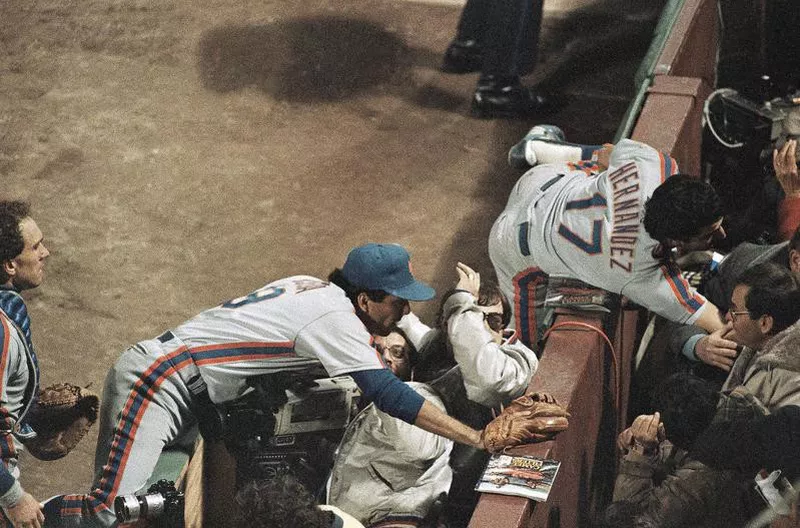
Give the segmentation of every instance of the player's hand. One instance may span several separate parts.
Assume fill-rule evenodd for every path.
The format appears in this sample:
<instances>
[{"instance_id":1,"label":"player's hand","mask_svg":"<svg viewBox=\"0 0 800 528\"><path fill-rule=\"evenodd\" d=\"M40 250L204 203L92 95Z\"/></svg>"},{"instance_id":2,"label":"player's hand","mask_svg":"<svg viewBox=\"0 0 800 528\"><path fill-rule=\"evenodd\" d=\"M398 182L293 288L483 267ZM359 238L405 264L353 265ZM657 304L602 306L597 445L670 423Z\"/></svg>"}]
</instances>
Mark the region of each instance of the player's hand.
<instances>
[{"instance_id":1,"label":"player's hand","mask_svg":"<svg viewBox=\"0 0 800 528\"><path fill-rule=\"evenodd\" d=\"M797 139L787 140L780 150L776 148L773 152L773 166L776 176L787 197L796 197L800 196L800 181L796 160L796 155Z\"/></svg>"},{"instance_id":2,"label":"player's hand","mask_svg":"<svg viewBox=\"0 0 800 528\"><path fill-rule=\"evenodd\" d=\"M698 358L705 363L721 369L727 372L730 370L741 348L735 341L731 340L732 325L729 323L720 329L700 339L695 346L695 353Z\"/></svg>"},{"instance_id":3,"label":"player's hand","mask_svg":"<svg viewBox=\"0 0 800 528\"><path fill-rule=\"evenodd\" d=\"M659 443L659 431L662 427L660 420L660 413L656 412L652 415L641 415L636 418L630 428L634 446L640 448L642 454L651 454L657 447Z\"/></svg>"},{"instance_id":4,"label":"player's hand","mask_svg":"<svg viewBox=\"0 0 800 528\"><path fill-rule=\"evenodd\" d=\"M41 528L44 522L44 516L41 504L28 493L24 493L20 499L14 506L4 509L7 517L11 522L14 528Z\"/></svg>"},{"instance_id":5,"label":"player's hand","mask_svg":"<svg viewBox=\"0 0 800 528\"><path fill-rule=\"evenodd\" d=\"M617 442L617 447L620 452L625 453L629 450L633 444L633 437L631 427L627 428L618 435Z\"/></svg>"},{"instance_id":6,"label":"player's hand","mask_svg":"<svg viewBox=\"0 0 800 528\"><path fill-rule=\"evenodd\" d=\"M604 144L602 148L597 150L593 152L593 158L596 162L601 170L605 170L609 168L610 157L612 153L614 148L614 144Z\"/></svg>"},{"instance_id":7,"label":"player's hand","mask_svg":"<svg viewBox=\"0 0 800 528\"><path fill-rule=\"evenodd\" d=\"M470 292L477 300L480 287L480 274L476 272L471 268L465 264L458 262L456 269L458 276L458 281L456 285L456 289L464 290Z\"/></svg>"}]
</instances>

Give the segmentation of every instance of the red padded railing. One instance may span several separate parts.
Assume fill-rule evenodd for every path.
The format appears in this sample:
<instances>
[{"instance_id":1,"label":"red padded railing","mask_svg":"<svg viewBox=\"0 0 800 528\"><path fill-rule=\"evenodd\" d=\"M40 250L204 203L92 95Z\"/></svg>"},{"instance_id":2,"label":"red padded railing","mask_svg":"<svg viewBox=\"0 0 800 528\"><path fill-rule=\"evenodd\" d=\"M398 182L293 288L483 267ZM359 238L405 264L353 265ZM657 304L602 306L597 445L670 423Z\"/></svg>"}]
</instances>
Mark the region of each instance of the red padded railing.
<instances>
[{"instance_id":1,"label":"red padded railing","mask_svg":"<svg viewBox=\"0 0 800 528\"><path fill-rule=\"evenodd\" d=\"M602 316L581 315L559 315L549 337L537 373L530 386L531 390L550 392L570 411L570 427L553 441L514 448L512 452L559 460L562 464L547 503L535 503L523 498L489 494L483 494L469 524L470 528L486 527L501 528L556 526L578 526L586 524L597 503L596 495L610 492L615 464L613 444L620 418L625 416L629 384L627 378L613 371L610 353L601 334L582 327L562 326L566 323L577 322L603 330L604 322ZM610 337L615 349L616 362L624 371L634 357L637 332L638 310L623 310L616 315L615 331ZM622 406L620 414L614 411L617 389Z\"/></svg>"}]
</instances>

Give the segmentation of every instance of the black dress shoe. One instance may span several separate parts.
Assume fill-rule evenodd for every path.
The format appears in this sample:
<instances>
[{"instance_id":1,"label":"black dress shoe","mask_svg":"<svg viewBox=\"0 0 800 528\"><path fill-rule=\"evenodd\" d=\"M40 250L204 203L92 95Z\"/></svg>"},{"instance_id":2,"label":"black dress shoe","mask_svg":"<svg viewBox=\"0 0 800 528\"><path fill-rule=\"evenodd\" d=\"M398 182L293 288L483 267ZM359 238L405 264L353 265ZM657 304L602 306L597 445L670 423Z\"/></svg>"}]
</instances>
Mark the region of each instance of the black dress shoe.
<instances>
[{"instance_id":1,"label":"black dress shoe","mask_svg":"<svg viewBox=\"0 0 800 528\"><path fill-rule=\"evenodd\" d=\"M507 118L541 116L555 110L552 100L547 96L534 89L521 85L518 79L499 79L491 76L481 77L473 97L471 109L473 116L480 118Z\"/></svg>"},{"instance_id":2,"label":"black dress shoe","mask_svg":"<svg viewBox=\"0 0 800 528\"><path fill-rule=\"evenodd\" d=\"M452 41L446 50L440 70L446 73L460 74L476 72L480 71L482 66L482 54L479 44L474 40L459 40L457 39Z\"/></svg>"}]
</instances>

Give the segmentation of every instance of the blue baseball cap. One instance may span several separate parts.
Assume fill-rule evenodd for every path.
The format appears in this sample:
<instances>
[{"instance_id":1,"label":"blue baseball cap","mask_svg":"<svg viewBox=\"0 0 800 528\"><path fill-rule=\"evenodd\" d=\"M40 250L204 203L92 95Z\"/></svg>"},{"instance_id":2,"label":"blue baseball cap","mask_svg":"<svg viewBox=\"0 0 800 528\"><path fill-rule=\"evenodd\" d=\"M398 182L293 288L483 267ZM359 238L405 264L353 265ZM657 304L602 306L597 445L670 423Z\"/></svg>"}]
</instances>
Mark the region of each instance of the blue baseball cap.
<instances>
[{"instance_id":1,"label":"blue baseball cap","mask_svg":"<svg viewBox=\"0 0 800 528\"><path fill-rule=\"evenodd\" d=\"M402 299L413 301L424 301L432 299L435 295L435 290L429 286L415 279L412 274L409 252L399 244L384 244L368 243L351 250L341 271L345 279L355 286L371 290L381 290Z\"/></svg>"}]
</instances>

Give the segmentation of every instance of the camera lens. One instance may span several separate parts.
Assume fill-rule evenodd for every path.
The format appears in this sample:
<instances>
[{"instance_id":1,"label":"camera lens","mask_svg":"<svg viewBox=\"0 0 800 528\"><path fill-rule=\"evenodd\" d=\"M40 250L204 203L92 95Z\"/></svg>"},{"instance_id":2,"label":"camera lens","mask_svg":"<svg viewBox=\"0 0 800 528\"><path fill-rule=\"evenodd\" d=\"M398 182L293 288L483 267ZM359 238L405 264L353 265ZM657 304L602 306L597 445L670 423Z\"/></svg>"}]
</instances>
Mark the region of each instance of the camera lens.
<instances>
[{"instance_id":1,"label":"camera lens","mask_svg":"<svg viewBox=\"0 0 800 528\"><path fill-rule=\"evenodd\" d=\"M114 506L116 517L119 522L133 522L139 519L140 512L139 501L137 497L133 495L115 497Z\"/></svg>"},{"instance_id":2,"label":"camera lens","mask_svg":"<svg viewBox=\"0 0 800 528\"><path fill-rule=\"evenodd\" d=\"M165 503L163 495L158 493L141 496L132 495L120 496L115 498L114 505L116 517L119 522L134 522L140 519L153 519L157 518L163 514L165 509Z\"/></svg>"}]
</instances>

